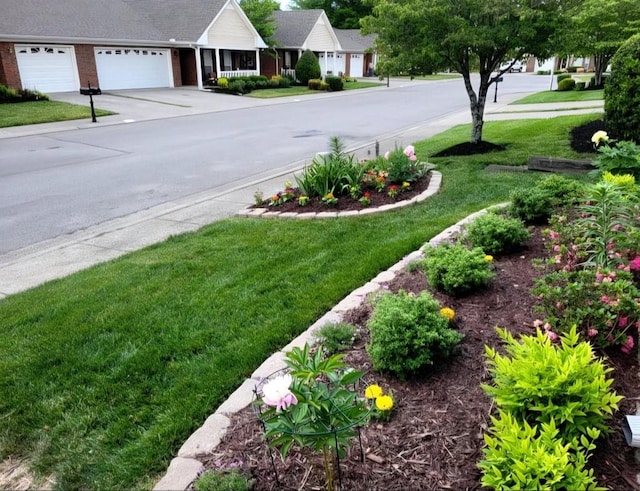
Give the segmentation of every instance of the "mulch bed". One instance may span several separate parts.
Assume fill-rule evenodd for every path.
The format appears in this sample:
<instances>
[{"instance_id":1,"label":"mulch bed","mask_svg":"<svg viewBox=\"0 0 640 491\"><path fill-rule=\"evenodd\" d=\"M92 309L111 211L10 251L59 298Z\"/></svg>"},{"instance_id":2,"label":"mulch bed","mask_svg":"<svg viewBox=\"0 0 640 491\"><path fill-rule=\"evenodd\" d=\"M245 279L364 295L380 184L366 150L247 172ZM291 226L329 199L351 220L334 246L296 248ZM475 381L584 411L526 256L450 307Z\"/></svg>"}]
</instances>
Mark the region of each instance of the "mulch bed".
<instances>
[{"instance_id":1,"label":"mulch bed","mask_svg":"<svg viewBox=\"0 0 640 491\"><path fill-rule=\"evenodd\" d=\"M482 458L483 432L487 430L493 406L479 385L490 382L483 353L485 345L500 346L494 327L501 326L516 334L533 334L534 307L536 300L529 292L540 273L532 264L532 259L546 256L543 237L539 227L522 251L494 259L497 277L488 288L460 299L432 292L442 304L456 310L456 326L465 336L458 355L432 369L420 379L402 381L373 371L365 347L369 337L365 325L372 308L365 305L348 313L345 320L359 326L359 337L354 347L345 354L347 364L365 372L365 379L392 391L395 401L394 414L389 422L373 421L361 431L363 449L375 460L360 461L360 448L356 440L341 465L343 490L460 490L480 488L480 473L475 464ZM255 490L323 489L322 465L319 456L307 451L292 450L284 464L275 451L273 465L255 414L248 408L234 416L226 437L213 455L207 457L204 463L207 468L238 466L255 478ZM637 348L628 356L615 349L603 354L613 368L614 389L625 398L610 425L612 434L600 440L596 451L590 461L600 484L614 490L640 489L634 478L640 470L632 448L627 446L620 425L625 414L636 414L636 399L640 395ZM428 288L424 274L417 271L400 273L387 287L392 291L404 290L417 293Z\"/></svg>"},{"instance_id":2,"label":"mulch bed","mask_svg":"<svg viewBox=\"0 0 640 491\"><path fill-rule=\"evenodd\" d=\"M613 135L609 132L605 123L602 119L599 119L577 127L573 128L570 133L571 147L574 151L584 153L596 153L596 149L591 140L592 136L598 131L603 130L608 132L610 137Z\"/></svg>"}]
</instances>

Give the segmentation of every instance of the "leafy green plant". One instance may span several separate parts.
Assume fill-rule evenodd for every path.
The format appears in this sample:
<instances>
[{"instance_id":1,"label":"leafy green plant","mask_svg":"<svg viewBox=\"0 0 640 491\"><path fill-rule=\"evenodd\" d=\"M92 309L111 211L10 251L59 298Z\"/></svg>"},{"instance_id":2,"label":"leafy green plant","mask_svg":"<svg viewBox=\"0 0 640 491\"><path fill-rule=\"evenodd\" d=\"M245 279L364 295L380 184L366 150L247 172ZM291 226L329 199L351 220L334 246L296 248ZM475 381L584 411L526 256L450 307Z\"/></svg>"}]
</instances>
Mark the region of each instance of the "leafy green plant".
<instances>
[{"instance_id":1,"label":"leafy green plant","mask_svg":"<svg viewBox=\"0 0 640 491\"><path fill-rule=\"evenodd\" d=\"M466 229L464 237L473 247L478 247L488 254L495 255L508 252L515 250L523 245L530 235L522 221L516 218L508 218L496 213L487 213L475 219Z\"/></svg>"},{"instance_id":2,"label":"leafy green plant","mask_svg":"<svg viewBox=\"0 0 640 491\"><path fill-rule=\"evenodd\" d=\"M536 311L544 316L544 321L549 324L552 332L563 333L576 327L584 339L588 339L596 346L603 347L621 345L624 351L633 347L633 339L626 334L628 329L640 319L640 308L637 303L640 298L640 292L633 283L633 276L628 272L620 270L598 270L591 268L585 270L552 272L537 280L531 292L540 299Z\"/></svg>"},{"instance_id":3,"label":"leafy green plant","mask_svg":"<svg viewBox=\"0 0 640 491\"><path fill-rule=\"evenodd\" d=\"M558 437L559 432L552 417L549 422L531 426L527 421L521 421L508 412L500 411L497 417L492 417L491 435L484 435L486 446L483 451L484 457L478 464L482 472L481 482L484 487L497 490L512 489L559 490L607 490L598 486L592 469L584 469L590 452L596 446L591 442L599 436L599 430L589 430L589 438L583 436L581 445L576 449Z\"/></svg>"},{"instance_id":4,"label":"leafy green plant","mask_svg":"<svg viewBox=\"0 0 640 491\"><path fill-rule=\"evenodd\" d=\"M633 194L637 192L637 188L635 182L635 177L631 174L614 174L605 171L602 175L602 179L603 181L619 187L626 193Z\"/></svg>"},{"instance_id":5,"label":"leafy green plant","mask_svg":"<svg viewBox=\"0 0 640 491\"><path fill-rule=\"evenodd\" d=\"M341 77L331 76L327 75L325 78L325 82L328 86L330 91L334 92L335 91L342 91L344 87L344 83Z\"/></svg>"},{"instance_id":6,"label":"leafy green plant","mask_svg":"<svg viewBox=\"0 0 640 491\"><path fill-rule=\"evenodd\" d=\"M411 144L403 149L396 149L392 152L388 152L383 156L387 162L380 170L386 170L388 182L394 184L401 184L405 182L412 183L424 175L426 171L426 163L418 160L415 154L415 149Z\"/></svg>"},{"instance_id":7,"label":"leafy green plant","mask_svg":"<svg viewBox=\"0 0 640 491\"><path fill-rule=\"evenodd\" d=\"M248 478L236 470L231 470L219 471L209 470L200 475L193 484L195 491L246 491L252 488Z\"/></svg>"},{"instance_id":8,"label":"leafy green plant","mask_svg":"<svg viewBox=\"0 0 640 491\"><path fill-rule=\"evenodd\" d=\"M265 436L270 446L278 448L284 460L292 445L307 447L322 453L327 489L334 490L335 463L333 457L333 452L343 455L351 440L356 434L355 427L366 423L370 411L363 397L359 397L354 389L362 376L362 372L351 369L342 360L342 355L334 355L325 359L321 351L312 354L307 344L302 349L297 347L286 354L285 359L289 372L270 379L262 386L262 397L255 403L260 407L262 412L260 417L265 429Z\"/></svg>"},{"instance_id":9,"label":"leafy green plant","mask_svg":"<svg viewBox=\"0 0 640 491\"><path fill-rule=\"evenodd\" d=\"M368 323L368 327L371 333L371 339L366 348L372 360L374 369L388 371L402 378L416 373L438 360L452 355L463 337L460 333L450 328L448 319L440 315L440 304L426 291L417 296L401 291L396 294L384 293L376 301L372 315Z\"/></svg>"},{"instance_id":10,"label":"leafy green plant","mask_svg":"<svg viewBox=\"0 0 640 491\"><path fill-rule=\"evenodd\" d=\"M598 146L598 155L593 163L597 170L592 171L592 175L599 175L606 171L615 174L630 174L636 177L640 177L640 147L633 142L629 141L619 141L609 145L606 144Z\"/></svg>"},{"instance_id":11,"label":"leafy green plant","mask_svg":"<svg viewBox=\"0 0 640 491\"><path fill-rule=\"evenodd\" d=\"M347 323L342 322L338 323L333 323L325 324L314 333L320 342L326 354L331 355L347 349L351 347L355 339L356 331L356 327Z\"/></svg>"},{"instance_id":12,"label":"leafy green plant","mask_svg":"<svg viewBox=\"0 0 640 491\"><path fill-rule=\"evenodd\" d=\"M560 91L567 91L574 90L576 85L576 81L572 78L567 78L558 82L557 90Z\"/></svg>"},{"instance_id":13,"label":"leafy green plant","mask_svg":"<svg viewBox=\"0 0 640 491\"><path fill-rule=\"evenodd\" d=\"M307 84L309 89L312 90L320 90L322 82L322 80L320 79L310 79Z\"/></svg>"},{"instance_id":14,"label":"leafy green plant","mask_svg":"<svg viewBox=\"0 0 640 491\"><path fill-rule=\"evenodd\" d=\"M311 79L320 79L321 75L321 69L317 56L310 50L305 50L298 60L295 66L295 71L296 77L300 84L306 86Z\"/></svg>"},{"instance_id":15,"label":"leafy green plant","mask_svg":"<svg viewBox=\"0 0 640 491\"><path fill-rule=\"evenodd\" d=\"M606 376L612 369L606 367L603 361L595 358L591 345L587 342L580 342L577 330L573 327L560 337L560 346L553 345L549 336L539 330L535 336L522 336L519 342L507 330L496 328L505 345L506 356L488 346L484 347L493 385L481 385L500 409L513 415L518 420L532 424L555 424L563 441L572 443L595 428L605 433L609 431L607 420L618 407L618 402L623 398L610 389L613 381Z\"/></svg>"},{"instance_id":16,"label":"leafy green plant","mask_svg":"<svg viewBox=\"0 0 640 491\"><path fill-rule=\"evenodd\" d=\"M496 276L491 267L491 262L480 248L469 249L460 244L443 244L425 251L426 257L420 263L427 277L429 284L434 288L454 296L461 296L479 288L485 287L489 281Z\"/></svg>"},{"instance_id":17,"label":"leafy green plant","mask_svg":"<svg viewBox=\"0 0 640 491\"><path fill-rule=\"evenodd\" d=\"M558 176L551 176L538 182L533 188L516 190L511 193L510 198L511 203L508 210L510 215L521 219L526 223L546 223L553 214L563 207L575 205L579 200L583 189L582 184L574 180Z\"/></svg>"},{"instance_id":18,"label":"leafy green plant","mask_svg":"<svg viewBox=\"0 0 640 491\"><path fill-rule=\"evenodd\" d=\"M251 91L247 89L247 82L246 82L242 80L236 80L232 79L228 84L227 90L232 93L243 94L248 92Z\"/></svg>"}]
</instances>

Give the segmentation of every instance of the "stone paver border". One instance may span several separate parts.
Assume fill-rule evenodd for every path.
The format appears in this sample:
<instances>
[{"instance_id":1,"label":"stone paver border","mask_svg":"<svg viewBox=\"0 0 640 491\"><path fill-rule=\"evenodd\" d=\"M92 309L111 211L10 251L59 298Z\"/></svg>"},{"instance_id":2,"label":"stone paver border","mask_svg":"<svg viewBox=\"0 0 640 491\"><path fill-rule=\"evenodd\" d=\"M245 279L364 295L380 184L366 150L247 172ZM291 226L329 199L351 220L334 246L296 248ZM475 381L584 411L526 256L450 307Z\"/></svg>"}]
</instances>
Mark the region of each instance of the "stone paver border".
<instances>
[{"instance_id":1,"label":"stone paver border","mask_svg":"<svg viewBox=\"0 0 640 491\"><path fill-rule=\"evenodd\" d=\"M154 491L185 491L203 469L199 457L213 452L227 431L231 416L250 405L253 400L253 390L260 381L276 371L285 368L284 355L294 347L303 347L305 343L314 344L316 330L327 324L340 322L346 312L361 305L369 295L381 289L383 284L390 281L412 261L422 258L428 248L453 239L462 229L467 224L490 209L488 208L472 214L437 235L419 249L409 254L385 271L380 273L370 281L352 292L306 330L287 345L267 358L214 413L205 422L202 426L193 433L180 449L177 457L173 459L165 475L154 487Z\"/></svg>"},{"instance_id":2,"label":"stone paver border","mask_svg":"<svg viewBox=\"0 0 640 491\"><path fill-rule=\"evenodd\" d=\"M248 208L238 212L237 216L249 217L274 218L315 219L352 217L380 213L391 210L398 209L413 205L424 201L429 197L437 193L440 187L442 179L442 173L431 169L431 178L427 189L420 194L408 200L404 200L374 208L363 208L362 210L313 212L285 212L273 211L273 208Z\"/></svg>"}]
</instances>

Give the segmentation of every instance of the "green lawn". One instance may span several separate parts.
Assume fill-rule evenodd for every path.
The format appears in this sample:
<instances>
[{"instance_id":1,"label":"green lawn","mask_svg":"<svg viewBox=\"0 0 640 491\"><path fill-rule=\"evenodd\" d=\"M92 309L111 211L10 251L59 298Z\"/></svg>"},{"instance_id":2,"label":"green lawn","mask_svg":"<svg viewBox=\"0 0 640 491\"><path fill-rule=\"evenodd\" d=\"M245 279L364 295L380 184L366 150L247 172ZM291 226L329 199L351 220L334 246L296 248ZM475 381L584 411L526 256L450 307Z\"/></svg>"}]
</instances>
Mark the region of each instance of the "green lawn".
<instances>
[{"instance_id":1,"label":"green lawn","mask_svg":"<svg viewBox=\"0 0 640 491\"><path fill-rule=\"evenodd\" d=\"M249 97L260 98L271 98L318 94L322 92L307 89L309 88L305 86L294 86L284 89L265 89L255 90L246 95ZM350 90L377 87L383 85L381 82L364 82L357 81L353 82L344 82L344 90Z\"/></svg>"},{"instance_id":2,"label":"green lawn","mask_svg":"<svg viewBox=\"0 0 640 491\"><path fill-rule=\"evenodd\" d=\"M516 101L510 104L525 104L546 103L563 102L590 101L603 100L603 90L585 90L579 91L573 90L571 91L545 91L530 95Z\"/></svg>"},{"instance_id":3,"label":"green lawn","mask_svg":"<svg viewBox=\"0 0 640 491\"><path fill-rule=\"evenodd\" d=\"M88 98L86 107L63 102L55 101L40 101L26 102L11 104L0 104L0 127L7 127L54 122L81 119L91 119L91 113ZM95 109L97 117L115 114L115 113L99 109Z\"/></svg>"},{"instance_id":4,"label":"green lawn","mask_svg":"<svg viewBox=\"0 0 640 491\"><path fill-rule=\"evenodd\" d=\"M441 73L443 74L422 75L416 76L410 77L412 76L406 75L395 76L392 78L403 78L410 79L412 78L416 80L426 80L433 81L453 79L461 78L461 75L456 73Z\"/></svg>"},{"instance_id":5,"label":"green lawn","mask_svg":"<svg viewBox=\"0 0 640 491\"><path fill-rule=\"evenodd\" d=\"M349 293L453 223L479 209L508 199L511 189L528 188L544 174L524 173L490 173L483 170L488 163L520 165L533 153L579 158L566 144L569 128L597 117L592 115L539 120L486 122L484 139L508 145L508 151L463 158L432 159L443 174L442 191L422 204L389 213L356 218L306 221L229 218L65 278L0 300L0 458L25 458L41 476L54 475L59 489L126 489L151 487L188 436L266 357L295 337ZM426 156L468 139L471 130L467 124L416 144L417 155Z\"/></svg>"}]
</instances>

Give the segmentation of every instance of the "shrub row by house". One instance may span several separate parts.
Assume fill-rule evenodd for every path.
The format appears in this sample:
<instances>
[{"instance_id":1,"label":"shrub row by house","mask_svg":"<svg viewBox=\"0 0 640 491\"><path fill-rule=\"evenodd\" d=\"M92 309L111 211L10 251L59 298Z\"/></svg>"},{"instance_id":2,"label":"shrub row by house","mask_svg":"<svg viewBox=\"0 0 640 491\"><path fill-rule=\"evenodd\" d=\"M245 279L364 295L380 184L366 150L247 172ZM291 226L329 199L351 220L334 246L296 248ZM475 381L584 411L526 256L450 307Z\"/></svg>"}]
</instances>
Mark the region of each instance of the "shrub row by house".
<instances>
[{"instance_id":1,"label":"shrub row by house","mask_svg":"<svg viewBox=\"0 0 640 491\"><path fill-rule=\"evenodd\" d=\"M35 101L42 100L49 100L49 97L45 94L29 89L22 89L18 90L10 88L0 84L0 103L14 103Z\"/></svg>"},{"instance_id":2,"label":"shrub row by house","mask_svg":"<svg viewBox=\"0 0 640 491\"><path fill-rule=\"evenodd\" d=\"M245 94L255 90L274 88L287 88L292 85L292 81L289 77L276 75L270 78L260 75L253 75L251 76L246 76L226 78L220 78L215 81L214 91L218 93Z\"/></svg>"}]
</instances>

